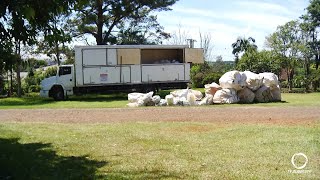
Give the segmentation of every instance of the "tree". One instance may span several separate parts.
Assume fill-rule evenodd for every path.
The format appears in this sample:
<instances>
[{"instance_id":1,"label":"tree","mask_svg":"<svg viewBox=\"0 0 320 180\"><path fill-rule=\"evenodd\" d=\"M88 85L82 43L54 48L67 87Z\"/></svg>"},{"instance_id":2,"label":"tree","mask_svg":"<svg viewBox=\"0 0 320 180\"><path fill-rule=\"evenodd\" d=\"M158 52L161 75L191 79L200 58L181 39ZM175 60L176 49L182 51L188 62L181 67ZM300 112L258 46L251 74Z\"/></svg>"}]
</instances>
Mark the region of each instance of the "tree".
<instances>
[{"instance_id":1,"label":"tree","mask_svg":"<svg viewBox=\"0 0 320 180\"><path fill-rule=\"evenodd\" d=\"M175 45L187 45L187 38L188 40L190 36L188 32L184 30L182 30L182 25L180 24L178 24L178 30L171 33L170 35L170 39L168 40L168 44Z\"/></svg>"},{"instance_id":2,"label":"tree","mask_svg":"<svg viewBox=\"0 0 320 180\"><path fill-rule=\"evenodd\" d=\"M211 40L211 34L209 33L204 33L204 34L199 31L200 45L201 49L202 47L204 51L204 58L206 61L210 61L211 59L211 55L213 47Z\"/></svg>"},{"instance_id":3,"label":"tree","mask_svg":"<svg viewBox=\"0 0 320 180\"><path fill-rule=\"evenodd\" d=\"M302 17L303 20L309 24L309 28L308 29L311 34L312 40L310 44L315 58L316 65L316 69L318 69L320 62L320 40L318 36L320 32L319 33L320 23L320 0L311 0L309 6L305 9L307 10L307 14L303 16Z\"/></svg>"},{"instance_id":4,"label":"tree","mask_svg":"<svg viewBox=\"0 0 320 180\"><path fill-rule=\"evenodd\" d=\"M79 5L76 9L76 15L73 21L78 27L78 35L80 36L85 34L89 34L93 36L96 40L97 45L100 45L110 43L114 39L112 36L112 32L116 30L120 26L124 23L133 20L141 19L148 16L152 11L163 11L170 10L169 6L173 5L177 0L146 1L144 0L121 0L123 1L115 0L85 0L83 5Z\"/></svg>"},{"instance_id":5,"label":"tree","mask_svg":"<svg viewBox=\"0 0 320 180\"><path fill-rule=\"evenodd\" d=\"M48 22L52 28L48 28L44 30L43 35L43 39L38 43L36 53L43 53L45 54L52 59L59 65L61 64L61 55L65 53L66 46L65 43L69 43L72 39L70 30L69 29L68 19L70 14L66 11L65 13L55 16L51 19Z\"/></svg>"},{"instance_id":6,"label":"tree","mask_svg":"<svg viewBox=\"0 0 320 180\"><path fill-rule=\"evenodd\" d=\"M277 31L272 34L268 37L267 38L267 45L276 53L281 55L281 67L284 68L287 75L287 79L290 92L291 91L293 86L293 80L295 72L295 69L298 64L299 46L300 46L299 37L299 25L298 21L291 21L282 26L278 26Z\"/></svg>"},{"instance_id":7,"label":"tree","mask_svg":"<svg viewBox=\"0 0 320 180\"><path fill-rule=\"evenodd\" d=\"M232 45L233 50L232 53L235 57L235 64L237 64L238 63L240 54L243 53L250 51L255 51L257 50L257 46L255 44L255 39L251 37L248 38L248 39L244 37L238 37L236 41Z\"/></svg>"},{"instance_id":8,"label":"tree","mask_svg":"<svg viewBox=\"0 0 320 180\"><path fill-rule=\"evenodd\" d=\"M243 71L248 70L257 73L268 72L272 72L279 75L279 74L281 70L280 64L278 60L278 58L274 52L265 50L261 50L263 51L257 51L245 52L247 53L251 53L251 55L246 55L242 56L237 65L237 69Z\"/></svg>"},{"instance_id":9,"label":"tree","mask_svg":"<svg viewBox=\"0 0 320 180\"><path fill-rule=\"evenodd\" d=\"M116 42L112 42L110 43L125 44L162 44L162 40L170 38L170 34L164 32L164 28L157 21L157 16L151 15L152 16L142 17L143 18L133 20L129 23L123 23L119 26L120 30L118 33L117 37L114 38Z\"/></svg>"},{"instance_id":10,"label":"tree","mask_svg":"<svg viewBox=\"0 0 320 180\"><path fill-rule=\"evenodd\" d=\"M5 47L10 47L14 48L14 55L11 61L15 61L16 67L18 89L17 93L20 98L21 94L21 83L20 72L22 60L20 55L22 45L31 45L36 43L36 37L41 30L50 29L55 29L47 22L51 19L59 14L68 10L70 6L74 1L70 0L69 1L59 0L49 0L44 3L40 0L31 0L9 1L0 1L0 17L4 22L0 24L0 40L9 44Z\"/></svg>"}]
</instances>

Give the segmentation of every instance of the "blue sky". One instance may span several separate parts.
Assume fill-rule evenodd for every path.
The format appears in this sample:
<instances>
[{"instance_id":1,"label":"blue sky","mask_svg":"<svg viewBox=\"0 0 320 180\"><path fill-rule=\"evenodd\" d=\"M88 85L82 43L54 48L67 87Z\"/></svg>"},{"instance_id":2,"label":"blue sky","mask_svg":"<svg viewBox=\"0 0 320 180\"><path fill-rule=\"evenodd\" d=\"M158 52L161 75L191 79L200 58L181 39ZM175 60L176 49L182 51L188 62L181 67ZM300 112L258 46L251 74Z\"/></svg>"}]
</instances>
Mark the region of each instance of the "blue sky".
<instances>
[{"instance_id":1,"label":"blue sky","mask_svg":"<svg viewBox=\"0 0 320 180\"><path fill-rule=\"evenodd\" d=\"M161 12L156 13L160 24L164 26L166 32L175 33L181 25L181 30L187 33L190 38L199 39L199 30L203 33L210 33L213 45L212 56L222 55L224 61L233 59L231 44L236 41L237 36L252 37L256 39L256 43L260 50L264 48L265 37L272 33L276 30L277 26L282 25L291 20L295 20L305 13L305 8L309 5L309 0L180 0L171 7L173 11Z\"/></svg>"}]
</instances>

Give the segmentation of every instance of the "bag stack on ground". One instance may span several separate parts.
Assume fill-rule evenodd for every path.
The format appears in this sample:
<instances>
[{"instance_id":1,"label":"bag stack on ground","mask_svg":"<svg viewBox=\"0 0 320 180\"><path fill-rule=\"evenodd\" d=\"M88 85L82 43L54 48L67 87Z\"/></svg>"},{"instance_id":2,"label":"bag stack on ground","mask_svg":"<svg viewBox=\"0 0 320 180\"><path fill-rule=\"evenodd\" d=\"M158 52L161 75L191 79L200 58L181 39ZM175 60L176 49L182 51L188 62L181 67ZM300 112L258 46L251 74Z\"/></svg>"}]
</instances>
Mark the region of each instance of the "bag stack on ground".
<instances>
[{"instance_id":1,"label":"bag stack on ground","mask_svg":"<svg viewBox=\"0 0 320 180\"><path fill-rule=\"evenodd\" d=\"M158 95L153 96L153 92L145 93L132 93L128 94L129 103L126 105L130 107L151 106L192 106L199 105L224 104L241 103L266 102L281 101L281 93L278 78L274 73L269 73L267 72L258 74L248 71L241 72L237 71L229 71L222 76L219 80L220 85L214 82L210 84L205 84L205 97L200 91L189 89L176 90L172 92L163 99Z\"/></svg>"}]
</instances>

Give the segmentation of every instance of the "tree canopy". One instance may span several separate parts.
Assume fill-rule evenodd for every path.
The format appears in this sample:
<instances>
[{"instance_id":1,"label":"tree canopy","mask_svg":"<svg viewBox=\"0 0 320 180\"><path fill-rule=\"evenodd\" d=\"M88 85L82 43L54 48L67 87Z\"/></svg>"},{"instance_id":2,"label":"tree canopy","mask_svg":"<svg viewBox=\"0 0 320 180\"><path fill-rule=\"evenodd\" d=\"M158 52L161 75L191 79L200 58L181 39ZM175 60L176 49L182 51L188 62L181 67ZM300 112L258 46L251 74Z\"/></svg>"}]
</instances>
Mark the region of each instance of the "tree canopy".
<instances>
[{"instance_id":1,"label":"tree canopy","mask_svg":"<svg viewBox=\"0 0 320 180\"><path fill-rule=\"evenodd\" d=\"M78 28L76 34L78 36L89 34L93 36L96 40L96 44L98 45L110 43L115 43L115 37L111 34L115 31L120 31L122 26L122 29L126 24L145 21L154 22L157 20L153 17L148 15L153 11L165 11L170 10L170 6L174 4L178 0L145 1L147 0L98 0L94 1L90 0L86 0L82 5L76 7L76 18L72 21ZM131 34L132 35L136 34L142 29L134 29ZM126 31L126 32L122 30L122 35L131 31Z\"/></svg>"}]
</instances>

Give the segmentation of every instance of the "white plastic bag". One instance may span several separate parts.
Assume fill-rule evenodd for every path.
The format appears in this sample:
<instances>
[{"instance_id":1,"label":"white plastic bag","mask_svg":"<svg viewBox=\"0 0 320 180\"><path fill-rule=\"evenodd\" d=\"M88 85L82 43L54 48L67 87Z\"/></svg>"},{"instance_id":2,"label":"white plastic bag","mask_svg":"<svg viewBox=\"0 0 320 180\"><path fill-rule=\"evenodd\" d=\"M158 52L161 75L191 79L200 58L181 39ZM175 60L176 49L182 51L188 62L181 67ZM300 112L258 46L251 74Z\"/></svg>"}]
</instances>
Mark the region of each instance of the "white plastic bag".
<instances>
[{"instance_id":1,"label":"white plastic bag","mask_svg":"<svg viewBox=\"0 0 320 180\"><path fill-rule=\"evenodd\" d=\"M136 103L129 103L128 102L127 107L139 107L138 103L134 102Z\"/></svg>"},{"instance_id":2,"label":"white plastic bag","mask_svg":"<svg viewBox=\"0 0 320 180\"><path fill-rule=\"evenodd\" d=\"M230 104L239 102L239 99L237 95L236 90L232 89L220 89L222 90L218 90L215 94L213 98L213 102L215 103L219 103L223 104L225 103Z\"/></svg>"},{"instance_id":3,"label":"white plastic bag","mask_svg":"<svg viewBox=\"0 0 320 180\"><path fill-rule=\"evenodd\" d=\"M279 87L275 88L274 87L271 91L273 97L273 101L281 101L281 91Z\"/></svg>"},{"instance_id":4,"label":"white plastic bag","mask_svg":"<svg viewBox=\"0 0 320 180\"><path fill-rule=\"evenodd\" d=\"M201 100L202 101L197 104L201 106L202 105L209 105L213 104L213 95L209 94L207 94L206 97L205 97Z\"/></svg>"},{"instance_id":5,"label":"white plastic bag","mask_svg":"<svg viewBox=\"0 0 320 180\"><path fill-rule=\"evenodd\" d=\"M173 99L174 101L174 96L170 94L171 95L166 95L165 98L166 101L168 106L170 106L174 105Z\"/></svg>"},{"instance_id":6,"label":"white plastic bag","mask_svg":"<svg viewBox=\"0 0 320 180\"><path fill-rule=\"evenodd\" d=\"M152 97L152 102L157 105L158 104L160 103L161 97L158 95L156 95Z\"/></svg>"},{"instance_id":7,"label":"white plastic bag","mask_svg":"<svg viewBox=\"0 0 320 180\"><path fill-rule=\"evenodd\" d=\"M161 99L159 103L159 104L156 105L160 106L167 106L167 101L165 99Z\"/></svg>"},{"instance_id":8,"label":"white plastic bag","mask_svg":"<svg viewBox=\"0 0 320 180\"><path fill-rule=\"evenodd\" d=\"M145 95L146 94L140 93L129 93L128 96L128 100L130 103L139 102L137 101Z\"/></svg>"},{"instance_id":9,"label":"white plastic bag","mask_svg":"<svg viewBox=\"0 0 320 180\"><path fill-rule=\"evenodd\" d=\"M187 101L189 105L194 106L196 102L196 96L192 93L188 93L187 97Z\"/></svg>"},{"instance_id":10,"label":"white plastic bag","mask_svg":"<svg viewBox=\"0 0 320 180\"><path fill-rule=\"evenodd\" d=\"M169 93L175 97L179 97L179 98L183 97L187 98L188 92L189 94L189 89L184 89L180 90L177 90Z\"/></svg>"},{"instance_id":11,"label":"white plastic bag","mask_svg":"<svg viewBox=\"0 0 320 180\"><path fill-rule=\"evenodd\" d=\"M261 76L252 72L248 71L245 71L242 73L246 75L246 81L247 87L253 91L255 91L261 87L263 82L263 80Z\"/></svg>"},{"instance_id":12,"label":"white plastic bag","mask_svg":"<svg viewBox=\"0 0 320 180\"><path fill-rule=\"evenodd\" d=\"M264 72L266 73L262 73L258 74L263 78L263 85L270 88L272 91L275 88L279 88L279 83L277 75L273 74L275 73Z\"/></svg>"},{"instance_id":13,"label":"white plastic bag","mask_svg":"<svg viewBox=\"0 0 320 180\"><path fill-rule=\"evenodd\" d=\"M205 87L205 93L206 95L210 94L210 95L214 96L214 95L216 92L217 91L223 88L220 87L222 86L220 86L216 83L214 82L210 84L206 84Z\"/></svg>"},{"instance_id":14,"label":"white plastic bag","mask_svg":"<svg viewBox=\"0 0 320 180\"><path fill-rule=\"evenodd\" d=\"M249 88L245 87L245 88L237 92L238 96L240 100L239 102L244 103L252 103L254 101L255 97L255 93L252 92Z\"/></svg>"},{"instance_id":15,"label":"white plastic bag","mask_svg":"<svg viewBox=\"0 0 320 180\"><path fill-rule=\"evenodd\" d=\"M246 86L246 78L245 74L243 74L238 71L230 71L226 73L219 79L220 86L224 89L234 89L238 91L239 90L244 89L242 88Z\"/></svg>"},{"instance_id":16,"label":"white plastic bag","mask_svg":"<svg viewBox=\"0 0 320 180\"><path fill-rule=\"evenodd\" d=\"M269 102L273 101L273 97L271 91L269 87L263 85L263 86L258 89L255 93L255 99L257 102L266 103L264 102Z\"/></svg>"},{"instance_id":17,"label":"white plastic bag","mask_svg":"<svg viewBox=\"0 0 320 180\"><path fill-rule=\"evenodd\" d=\"M188 93L189 95L190 93L194 94L196 100L201 100L203 98L203 94L199 91L198 90L194 90L190 89Z\"/></svg>"}]
</instances>

